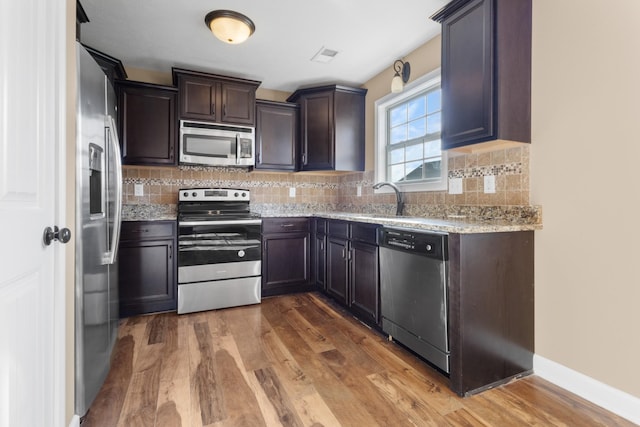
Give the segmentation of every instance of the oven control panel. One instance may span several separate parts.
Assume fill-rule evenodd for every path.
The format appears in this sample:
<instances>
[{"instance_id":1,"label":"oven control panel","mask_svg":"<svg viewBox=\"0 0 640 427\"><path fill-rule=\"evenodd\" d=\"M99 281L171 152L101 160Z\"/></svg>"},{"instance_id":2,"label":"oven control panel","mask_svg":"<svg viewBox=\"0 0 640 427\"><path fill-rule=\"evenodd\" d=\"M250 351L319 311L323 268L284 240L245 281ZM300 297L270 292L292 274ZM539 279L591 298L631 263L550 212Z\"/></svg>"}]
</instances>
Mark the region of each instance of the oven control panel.
<instances>
[{"instance_id":1,"label":"oven control panel","mask_svg":"<svg viewBox=\"0 0 640 427\"><path fill-rule=\"evenodd\" d=\"M238 189L204 188L191 188L187 189L179 189L179 201L250 201L250 190Z\"/></svg>"}]
</instances>

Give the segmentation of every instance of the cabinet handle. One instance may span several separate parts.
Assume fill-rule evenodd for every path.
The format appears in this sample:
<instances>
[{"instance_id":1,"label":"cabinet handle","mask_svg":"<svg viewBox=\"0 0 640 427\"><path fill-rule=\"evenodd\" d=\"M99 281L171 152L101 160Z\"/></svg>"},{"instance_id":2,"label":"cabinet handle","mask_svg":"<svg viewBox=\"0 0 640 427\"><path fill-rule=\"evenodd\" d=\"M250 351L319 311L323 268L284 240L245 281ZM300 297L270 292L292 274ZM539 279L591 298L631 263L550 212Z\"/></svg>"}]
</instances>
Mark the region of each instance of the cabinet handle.
<instances>
[{"instance_id":1,"label":"cabinet handle","mask_svg":"<svg viewBox=\"0 0 640 427\"><path fill-rule=\"evenodd\" d=\"M146 233L150 230L146 229L133 229L135 230L130 230L130 233Z\"/></svg>"},{"instance_id":2,"label":"cabinet handle","mask_svg":"<svg viewBox=\"0 0 640 427\"><path fill-rule=\"evenodd\" d=\"M223 104L223 117L226 117L227 115L227 111L226 104Z\"/></svg>"},{"instance_id":3,"label":"cabinet handle","mask_svg":"<svg viewBox=\"0 0 640 427\"><path fill-rule=\"evenodd\" d=\"M322 240L320 243L320 250L324 250L324 243Z\"/></svg>"},{"instance_id":4,"label":"cabinet handle","mask_svg":"<svg viewBox=\"0 0 640 427\"><path fill-rule=\"evenodd\" d=\"M342 251L342 258L345 259L346 257L346 248L343 248Z\"/></svg>"},{"instance_id":5,"label":"cabinet handle","mask_svg":"<svg viewBox=\"0 0 640 427\"><path fill-rule=\"evenodd\" d=\"M307 163L307 159L306 161L307 156L306 153L303 153L302 156L302 161L303 165L306 165Z\"/></svg>"},{"instance_id":6,"label":"cabinet handle","mask_svg":"<svg viewBox=\"0 0 640 427\"><path fill-rule=\"evenodd\" d=\"M168 250L169 248L169 259L172 259L173 255L173 245L169 245Z\"/></svg>"},{"instance_id":7,"label":"cabinet handle","mask_svg":"<svg viewBox=\"0 0 640 427\"><path fill-rule=\"evenodd\" d=\"M295 225L290 223L288 224L281 224L282 229L283 228L287 228L292 227Z\"/></svg>"},{"instance_id":8,"label":"cabinet handle","mask_svg":"<svg viewBox=\"0 0 640 427\"><path fill-rule=\"evenodd\" d=\"M211 112L213 113L211 113L214 117L215 115L215 104L211 104Z\"/></svg>"},{"instance_id":9,"label":"cabinet handle","mask_svg":"<svg viewBox=\"0 0 640 427\"><path fill-rule=\"evenodd\" d=\"M352 249L347 252L348 256L348 260L351 260L352 258L352 253L353 249Z\"/></svg>"}]
</instances>

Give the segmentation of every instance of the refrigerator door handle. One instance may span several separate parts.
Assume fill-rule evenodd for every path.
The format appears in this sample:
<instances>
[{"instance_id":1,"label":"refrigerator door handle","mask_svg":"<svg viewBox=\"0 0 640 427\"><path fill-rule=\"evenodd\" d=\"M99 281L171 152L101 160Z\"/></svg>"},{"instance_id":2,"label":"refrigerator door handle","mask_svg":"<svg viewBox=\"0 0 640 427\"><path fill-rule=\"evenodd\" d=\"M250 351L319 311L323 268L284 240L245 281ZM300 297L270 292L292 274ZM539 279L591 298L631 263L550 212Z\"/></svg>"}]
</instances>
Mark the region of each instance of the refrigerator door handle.
<instances>
[{"instance_id":1,"label":"refrigerator door handle","mask_svg":"<svg viewBox=\"0 0 640 427\"><path fill-rule=\"evenodd\" d=\"M116 125L112 116L108 115L105 118L105 125L107 129L109 137L109 142L112 145L111 150L113 157L113 161L115 165L115 178L116 182L115 201L114 224L112 232L111 245L107 254L107 264L115 264L120 238L122 210L122 162Z\"/></svg>"}]
</instances>

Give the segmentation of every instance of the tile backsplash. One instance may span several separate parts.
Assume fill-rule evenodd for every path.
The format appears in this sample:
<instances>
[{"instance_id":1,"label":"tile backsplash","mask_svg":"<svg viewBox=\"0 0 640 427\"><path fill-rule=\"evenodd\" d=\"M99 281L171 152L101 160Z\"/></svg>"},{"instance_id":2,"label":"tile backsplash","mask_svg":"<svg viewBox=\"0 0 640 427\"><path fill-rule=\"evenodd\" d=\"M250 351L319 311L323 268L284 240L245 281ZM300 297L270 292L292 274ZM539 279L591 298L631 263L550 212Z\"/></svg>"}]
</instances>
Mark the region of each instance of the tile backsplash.
<instances>
[{"instance_id":1,"label":"tile backsplash","mask_svg":"<svg viewBox=\"0 0 640 427\"><path fill-rule=\"evenodd\" d=\"M395 211L395 196L391 194L374 194L372 187L375 178L374 171L342 173L284 173L253 171L237 168L203 167L195 166L161 167L125 166L123 171L125 208L130 212L148 209L170 212L175 212L179 189L193 187L215 187L248 189L252 191L252 209L258 212L288 212L341 211L386 213L391 214ZM522 210L524 216L532 215L529 204L529 146L523 146L488 153L450 156L448 178L463 178L463 194L451 195L446 191L405 193L405 213L411 216L444 216L462 212L483 215L495 215L499 206L504 211ZM484 175L494 175L496 179L496 192L488 194L483 192L483 179ZM143 186L143 195L137 197L134 192L135 183ZM290 197L290 188L295 188L295 197ZM539 209L535 208L533 215L539 215Z\"/></svg>"}]
</instances>

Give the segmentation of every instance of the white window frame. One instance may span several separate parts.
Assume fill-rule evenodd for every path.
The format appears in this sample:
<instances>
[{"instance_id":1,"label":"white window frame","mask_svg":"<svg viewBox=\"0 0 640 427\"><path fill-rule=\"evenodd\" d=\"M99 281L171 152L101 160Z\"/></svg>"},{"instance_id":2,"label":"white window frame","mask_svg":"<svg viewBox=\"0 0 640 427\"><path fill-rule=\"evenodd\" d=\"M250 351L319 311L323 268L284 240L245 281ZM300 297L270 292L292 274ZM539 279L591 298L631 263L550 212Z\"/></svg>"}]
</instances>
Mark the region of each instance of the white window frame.
<instances>
[{"instance_id":1,"label":"white window frame","mask_svg":"<svg viewBox=\"0 0 640 427\"><path fill-rule=\"evenodd\" d=\"M405 86L403 92L399 93L391 93L379 99L375 103L375 176L376 182L387 181L386 174L387 169L386 160L387 129L389 116L387 112L390 107L403 102L423 91L428 90L436 86L440 86L441 74L440 68L437 68ZM441 177L440 181L394 182L403 192L434 191L442 191L447 189L448 165L448 156L446 151L442 151L441 162ZM389 193L394 191L387 186L384 186L374 192L378 193Z\"/></svg>"}]
</instances>

